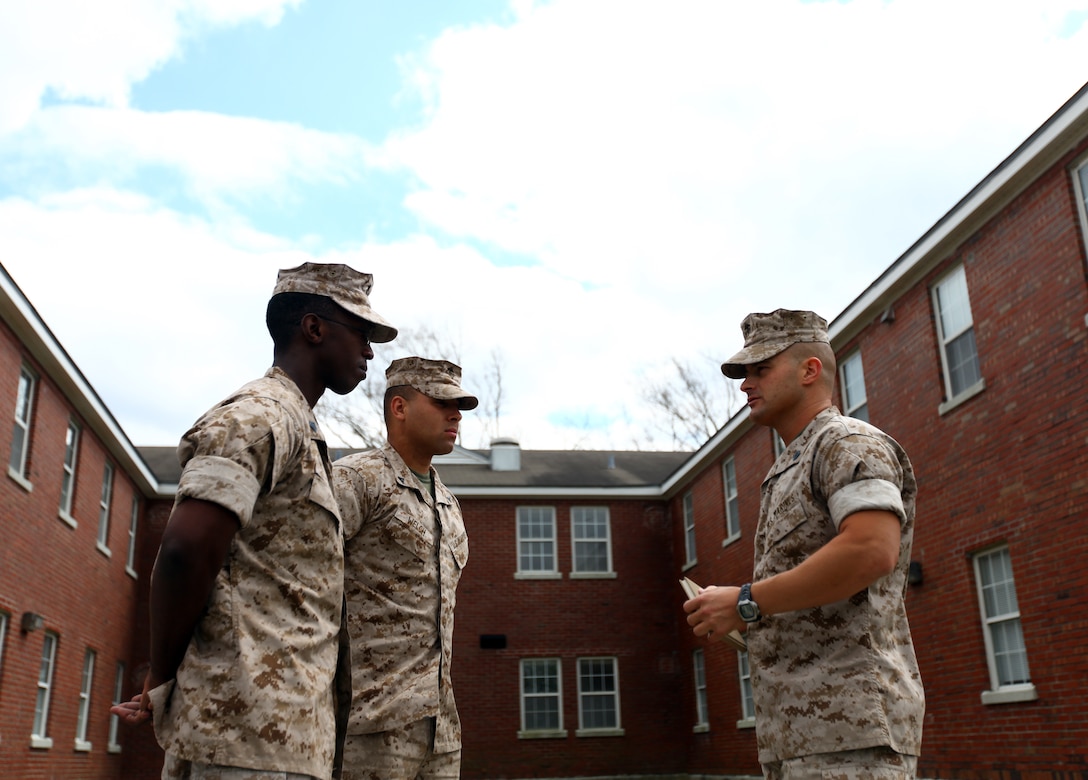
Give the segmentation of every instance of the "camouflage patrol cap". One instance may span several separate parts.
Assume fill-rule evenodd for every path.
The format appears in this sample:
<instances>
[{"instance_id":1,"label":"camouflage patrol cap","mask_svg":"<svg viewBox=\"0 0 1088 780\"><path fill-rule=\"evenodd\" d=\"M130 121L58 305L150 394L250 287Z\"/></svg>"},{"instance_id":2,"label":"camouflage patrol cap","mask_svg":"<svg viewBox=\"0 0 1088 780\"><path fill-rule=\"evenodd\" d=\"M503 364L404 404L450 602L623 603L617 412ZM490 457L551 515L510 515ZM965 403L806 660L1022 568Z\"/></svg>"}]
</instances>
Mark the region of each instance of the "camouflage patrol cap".
<instances>
[{"instance_id":1,"label":"camouflage patrol cap","mask_svg":"<svg viewBox=\"0 0 1088 780\"><path fill-rule=\"evenodd\" d=\"M826 321L815 312L779 309L770 313L751 313L742 321L741 329L745 339L744 348L722 364L721 370L728 378L743 379L746 374L745 366L761 362L774 356L796 343L822 342L830 344Z\"/></svg>"},{"instance_id":2,"label":"camouflage patrol cap","mask_svg":"<svg viewBox=\"0 0 1088 780\"><path fill-rule=\"evenodd\" d=\"M329 298L348 312L372 324L374 328L370 341L376 343L390 342L397 336L398 330L371 308L368 297L373 285L373 276L368 273L359 272L344 264L331 264L307 262L294 268L280 270L272 296L290 292L305 293Z\"/></svg>"},{"instance_id":3,"label":"camouflage patrol cap","mask_svg":"<svg viewBox=\"0 0 1088 780\"><path fill-rule=\"evenodd\" d=\"M433 360L420 357L408 357L394 360L386 371L387 387L408 386L432 398L443 400L458 400L458 407L463 410L471 410L478 406L478 399L461 388L460 384L462 369L458 366L446 360Z\"/></svg>"}]
</instances>

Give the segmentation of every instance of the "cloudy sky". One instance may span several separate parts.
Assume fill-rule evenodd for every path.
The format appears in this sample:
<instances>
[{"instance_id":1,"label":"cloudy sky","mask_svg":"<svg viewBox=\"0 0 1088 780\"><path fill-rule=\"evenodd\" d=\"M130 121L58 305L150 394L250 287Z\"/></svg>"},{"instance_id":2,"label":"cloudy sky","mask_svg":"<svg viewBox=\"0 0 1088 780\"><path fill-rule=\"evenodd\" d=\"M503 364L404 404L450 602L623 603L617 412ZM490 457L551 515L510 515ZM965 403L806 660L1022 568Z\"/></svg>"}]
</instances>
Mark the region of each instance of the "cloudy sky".
<instances>
[{"instance_id":1,"label":"cloudy sky","mask_svg":"<svg viewBox=\"0 0 1088 780\"><path fill-rule=\"evenodd\" d=\"M728 391L714 364L740 347L739 322L747 312L810 307L832 320L888 266L1088 80L1088 0L757 0L97 0L39 0L0 4L0 258L136 444L170 445L212 402L267 368L272 354L262 315L278 269L308 261L343 262L376 275L372 304L405 333L437 333L472 390L497 360L502 372L502 433L528 448L668 448L643 397L644 387L667 379L675 358L700 369L715 392ZM478 448L493 432L468 416L461 443ZM405 351L381 345L373 375Z\"/></svg>"}]
</instances>

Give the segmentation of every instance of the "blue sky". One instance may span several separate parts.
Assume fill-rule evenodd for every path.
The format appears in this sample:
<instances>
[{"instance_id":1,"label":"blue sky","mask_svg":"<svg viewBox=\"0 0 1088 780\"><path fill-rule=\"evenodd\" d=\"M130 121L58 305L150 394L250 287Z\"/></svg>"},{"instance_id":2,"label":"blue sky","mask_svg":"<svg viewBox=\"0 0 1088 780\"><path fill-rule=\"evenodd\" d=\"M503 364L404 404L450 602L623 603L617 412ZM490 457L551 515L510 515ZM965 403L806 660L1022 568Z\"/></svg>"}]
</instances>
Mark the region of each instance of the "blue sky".
<instances>
[{"instance_id":1,"label":"blue sky","mask_svg":"<svg viewBox=\"0 0 1088 780\"><path fill-rule=\"evenodd\" d=\"M525 448L666 446L642 389L668 376L673 358L698 366L715 392L729 392L715 365L739 346L739 322L748 311L809 307L832 319L1088 79L1088 0L1027 0L1000 4L978 0L856 0L841 2L678 0L400 0L43 0L0 5L0 258L137 444L173 444L198 413L271 362L262 311L278 269L306 261L343 262L375 274L374 306L407 334L437 332L471 387L497 355L503 372L502 422L497 432L467 417L462 443L475 448L495 434L517 437ZM380 350L374 372L404 353L396 342Z\"/></svg>"}]
</instances>

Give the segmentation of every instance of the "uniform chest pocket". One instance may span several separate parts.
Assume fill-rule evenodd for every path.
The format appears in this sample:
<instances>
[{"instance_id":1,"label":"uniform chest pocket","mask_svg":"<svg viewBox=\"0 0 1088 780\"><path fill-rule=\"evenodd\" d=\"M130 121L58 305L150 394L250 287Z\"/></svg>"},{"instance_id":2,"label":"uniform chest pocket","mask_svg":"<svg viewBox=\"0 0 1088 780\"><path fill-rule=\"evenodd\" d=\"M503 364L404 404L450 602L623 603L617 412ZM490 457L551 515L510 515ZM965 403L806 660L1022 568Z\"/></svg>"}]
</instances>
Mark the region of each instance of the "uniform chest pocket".
<instances>
[{"instance_id":1,"label":"uniform chest pocket","mask_svg":"<svg viewBox=\"0 0 1088 780\"><path fill-rule=\"evenodd\" d=\"M457 537L446 537L446 545L450 552L456 564L458 569L463 569L467 563L469 550L467 534L462 532Z\"/></svg>"},{"instance_id":2,"label":"uniform chest pocket","mask_svg":"<svg viewBox=\"0 0 1088 780\"><path fill-rule=\"evenodd\" d=\"M426 560L434 555L434 534L433 529L429 527L419 518L405 511L398 511L389 517L383 530L383 534L390 541L402 548L421 560Z\"/></svg>"}]
</instances>

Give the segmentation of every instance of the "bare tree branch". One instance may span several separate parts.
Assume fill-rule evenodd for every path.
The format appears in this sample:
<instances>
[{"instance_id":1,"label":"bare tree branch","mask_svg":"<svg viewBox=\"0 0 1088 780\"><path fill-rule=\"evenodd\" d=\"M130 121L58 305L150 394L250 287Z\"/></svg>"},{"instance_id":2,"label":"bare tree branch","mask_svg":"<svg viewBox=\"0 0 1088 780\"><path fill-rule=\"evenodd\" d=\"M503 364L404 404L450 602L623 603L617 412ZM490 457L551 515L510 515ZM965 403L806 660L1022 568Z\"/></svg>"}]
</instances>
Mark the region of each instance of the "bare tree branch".
<instances>
[{"instance_id":1,"label":"bare tree branch","mask_svg":"<svg viewBox=\"0 0 1088 780\"><path fill-rule=\"evenodd\" d=\"M673 370L666 379L646 384L642 390L642 395L650 408L648 423L650 429L669 438L671 446L681 449L697 449L716 433L740 406L738 389L732 383L710 381L711 376L721 378L719 361L704 355L703 360L713 368L703 364L693 365L674 357L671 361Z\"/></svg>"}]
</instances>

